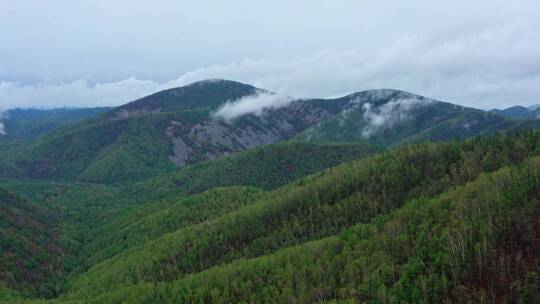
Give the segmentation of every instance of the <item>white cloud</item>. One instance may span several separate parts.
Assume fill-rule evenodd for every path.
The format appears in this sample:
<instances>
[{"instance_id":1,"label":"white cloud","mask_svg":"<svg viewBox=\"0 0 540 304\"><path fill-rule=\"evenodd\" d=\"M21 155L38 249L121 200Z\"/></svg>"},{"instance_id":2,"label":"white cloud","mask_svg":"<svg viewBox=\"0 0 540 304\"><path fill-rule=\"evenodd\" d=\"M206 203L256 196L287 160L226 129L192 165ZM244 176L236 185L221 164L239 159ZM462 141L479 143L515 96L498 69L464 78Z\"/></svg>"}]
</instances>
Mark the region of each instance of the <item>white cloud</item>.
<instances>
[{"instance_id":1,"label":"white cloud","mask_svg":"<svg viewBox=\"0 0 540 304\"><path fill-rule=\"evenodd\" d=\"M294 100L291 97L263 92L260 92L254 95L244 97L234 101L228 101L213 114L214 117L223 119L229 121L241 116L249 114L261 115L265 109L274 109L286 106Z\"/></svg>"},{"instance_id":2,"label":"white cloud","mask_svg":"<svg viewBox=\"0 0 540 304\"><path fill-rule=\"evenodd\" d=\"M430 99L425 99L412 98L408 99L397 99L386 103L378 107L373 107L371 103L366 103L362 106L364 111L363 116L367 124L363 129L361 134L365 137L369 137L374 133L382 128L391 127L398 123L406 120L410 118L411 109L412 110L432 102Z\"/></svg>"}]
</instances>

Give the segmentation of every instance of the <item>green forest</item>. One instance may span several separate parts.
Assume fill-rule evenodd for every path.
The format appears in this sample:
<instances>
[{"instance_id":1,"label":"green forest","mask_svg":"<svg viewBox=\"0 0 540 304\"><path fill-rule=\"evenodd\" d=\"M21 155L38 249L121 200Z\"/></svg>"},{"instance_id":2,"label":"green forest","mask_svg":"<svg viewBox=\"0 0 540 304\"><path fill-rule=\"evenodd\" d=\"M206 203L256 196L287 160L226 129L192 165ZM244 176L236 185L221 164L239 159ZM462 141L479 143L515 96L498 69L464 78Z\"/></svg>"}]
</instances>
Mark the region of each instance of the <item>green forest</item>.
<instances>
[{"instance_id":1,"label":"green forest","mask_svg":"<svg viewBox=\"0 0 540 304\"><path fill-rule=\"evenodd\" d=\"M325 302L407 302L411 303L456 302L487 303L493 301L531 303L539 301L540 200L540 131L524 131L510 135L499 134L462 141L408 145L344 163L288 183L269 184L264 180L258 185L250 180L237 179L237 185L215 185L202 192L180 190L144 203L128 202L131 188L92 189L107 196L117 211L92 212L91 199L77 207L89 213L86 219L63 220L74 208L56 218L9 191L2 190L2 247L5 253L2 257L3 301L33 302L26 297L60 297L40 302L101 303L240 303L261 302L302 303ZM40 183L24 184L5 183L30 198L42 199L51 210L56 210L61 200L70 200L67 196L84 195L88 187L54 185L46 196L39 191ZM90 221L105 222L98 231L75 231L71 226ZM150 180L145 191L165 192L151 186L156 180ZM10 217L18 217L15 227ZM59 252L49 251L57 245Z\"/></svg>"}]
</instances>

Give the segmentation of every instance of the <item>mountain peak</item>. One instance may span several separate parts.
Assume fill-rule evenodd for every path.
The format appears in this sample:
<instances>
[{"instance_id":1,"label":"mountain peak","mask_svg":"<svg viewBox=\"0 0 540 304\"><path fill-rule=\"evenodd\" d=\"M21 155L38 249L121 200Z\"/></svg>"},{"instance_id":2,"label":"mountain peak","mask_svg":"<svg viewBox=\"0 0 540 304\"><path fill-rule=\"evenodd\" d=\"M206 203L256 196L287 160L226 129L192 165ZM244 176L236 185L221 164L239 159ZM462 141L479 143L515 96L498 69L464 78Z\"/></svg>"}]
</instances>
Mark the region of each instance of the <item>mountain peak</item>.
<instances>
[{"instance_id":1,"label":"mountain peak","mask_svg":"<svg viewBox=\"0 0 540 304\"><path fill-rule=\"evenodd\" d=\"M510 118L519 119L531 119L536 118L539 114L537 110L532 110L529 108L523 106L517 105L504 109L492 109L490 112L503 116Z\"/></svg>"},{"instance_id":2,"label":"mountain peak","mask_svg":"<svg viewBox=\"0 0 540 304\"><path fill-rule=\"evenodd\" d=\"M208 79L195 82L179 87L164 90L139 99L117 108L112 111L113 115L120 118L124 118L150 112L171 112L202 108L215 109L227 101L234 100L257 93L265 91L246 84L236 81L221 79Z\"/></svg>"},{"instance_id":3,"label":"mountain peak","mask_svg":"<svg viewBox=\"0 0 540 304\"><path fill-rule=\"evenodd\" d=\"M179 88L184 88L196 86L203 86L222 85L231 85L248 86L252 86L241 82L226 79L218 78L208 78L210 79L205 79L192 82L185 85Z\"/></svg>"}]
</instances>

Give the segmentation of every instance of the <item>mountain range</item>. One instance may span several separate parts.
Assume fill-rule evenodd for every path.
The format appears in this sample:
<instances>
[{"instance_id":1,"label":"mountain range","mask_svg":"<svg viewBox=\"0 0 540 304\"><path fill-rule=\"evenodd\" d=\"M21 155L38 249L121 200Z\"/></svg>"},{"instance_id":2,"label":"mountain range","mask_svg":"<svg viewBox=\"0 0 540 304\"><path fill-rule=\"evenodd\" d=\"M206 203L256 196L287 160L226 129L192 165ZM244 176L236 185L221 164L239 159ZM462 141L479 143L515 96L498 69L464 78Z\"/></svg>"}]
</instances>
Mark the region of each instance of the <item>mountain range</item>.
<instances>
[{"instance_id":1,"label":"mountain range","mask_svg":"<svg viewBox=\"0 0 540 304\"><path fill-rule=\"evenodd\" d=\"M109 110L97 109L81 112L77 119L84 115L104 111L100 115L57 129L26 144L14 145L0 153L0 176L8 178L35 178L73 179L82 181L103 183L140 180L161 173L171 172L178 168L226 156L261 145L287 140L316 143L340 143L349 142L362 143L376 149L382 149L406 143L459 139L499 131L527 127L537 123L509 119L493 113L459 106L396 90L369 90L334 99L301 99L289 98L278 107L262 107L230 119L221 118L219 111L235 111L234 107L255 106L261 101L282 98L270 92L237 82L224 80L207 80L157 93Z\"/></svg>"},{"instance_id":2,"label":"mountain range","mask_svg":"<svg viewBox=\"0 0 540 304\"><path fill-rule=\"evenodd\" d=\"M488 303L536 303L540 301L540 122L520 108L487 111L451 104L404 91L384 89L362 91L338 98L303 99L282 95L234 81L214 79L165 90L113 108L45 110L10 110L3 116L4 130L0 143L0 303Z\"/></svg>"}]
</instances>

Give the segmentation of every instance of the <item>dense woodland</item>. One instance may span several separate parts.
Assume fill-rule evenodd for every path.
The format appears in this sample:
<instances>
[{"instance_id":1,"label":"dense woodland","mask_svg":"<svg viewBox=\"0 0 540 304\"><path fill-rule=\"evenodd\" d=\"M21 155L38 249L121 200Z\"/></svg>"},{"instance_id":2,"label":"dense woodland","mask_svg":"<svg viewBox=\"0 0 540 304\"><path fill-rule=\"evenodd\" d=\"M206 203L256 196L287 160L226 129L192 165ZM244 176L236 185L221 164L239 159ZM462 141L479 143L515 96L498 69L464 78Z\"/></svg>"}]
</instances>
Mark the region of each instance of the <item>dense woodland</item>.
<instances>
[{"instance_id":1,"label":"dense woodland","mask_svg":"<svg viewBox=\"0 0 540 304\"><path fill-rule=\"evenodd\" d=\"M60 297L53 301L76 301L101 303L210 302L296 302L303 303L340 301L411 302L489 302L493 301L530 303L538 301L540 272L538 254L540 160L535 157L540 151L540 131L524 131L511 135L499 134L462 141L410 145L351 161L276 188L263 183L258 188L247 181L194 194L171 193L150 203L117 202L119 211L105 216L108 220L101 231L87 235L88 239L63 250L75 253L67 260L78 264L68 281L49 281L50 289L39 291L4 280L6 287L21 291L20 296ZM13 182L6 185L35 199L39 198L38 184L33 186ZM26 210L25 200L3 191L3 200L15 200ZM3 261L3 268L16 277L24 273ZM130 188L117 190L117 196L129 197ZM4 290L5 298L15 299L17 292ZM35 261L37 265L50 263L45 250L42 261ZM48 205L54 211L55 201L51 199ZM45 282L53 277L45 274Z\"/></svg>"},{"instance_id":2,"label":"dense woodland","mask_svg":"<svg viewBox=\"0 0 540 304\"><path fill-rule=\"evenodd\" d=\"M251 259L238 259L229 264L217 266L202 272L171 281L146 283L104 294L90 301L97 303L103 302L120 303L127 300L142 303L236 303L251 302L308 303L332 301L352 303L363 302L452 303L459 302L490 303L494 301L506 302L537 303L540 299L537 226L530 223L538 221L539 177L540 161L535 158L516 168L505 167L492 174L482 174L473 182L432 198L412 199L401 208L383 216L378 216L368 223L355 225L334 236L277 251L271 254Z\"/></svg>"}]
</instances>

